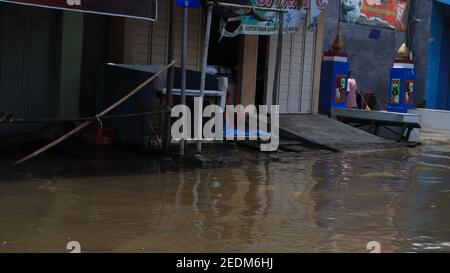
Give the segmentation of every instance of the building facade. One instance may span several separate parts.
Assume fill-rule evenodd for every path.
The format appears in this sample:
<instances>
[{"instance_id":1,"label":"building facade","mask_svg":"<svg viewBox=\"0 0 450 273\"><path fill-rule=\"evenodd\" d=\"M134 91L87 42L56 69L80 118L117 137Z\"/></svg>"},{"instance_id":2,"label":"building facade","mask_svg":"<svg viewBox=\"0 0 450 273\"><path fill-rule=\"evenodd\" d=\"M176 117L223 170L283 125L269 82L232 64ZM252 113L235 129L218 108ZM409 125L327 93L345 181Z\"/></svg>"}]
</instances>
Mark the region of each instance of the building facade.
<instances>
[{"instance_id":1,"label":"building facade","mask_svg":"<svg viewBox=\"0 0 450 273\"><path fill-rule=\"evenodd\" d=\"M109 54L114 50L108 44L113 19L106 16L79 13L11 4L2 2L0 7L0 112L13 115L13 117L29 119L36 118L58 118L75 117L82 115L92 114L94 102L89 102L95 92L95 82L99 65L109 60ZM0 132L5 134L35 129L36 125L20 125L15 126L0 126Z\"/></svg>"},{"instance_id":2,"label":"building facade","mask_svg":"<svg viewBox=\"0 0 450 273\"><path fill-rule=\"evenodd\" d=\"M236 73L234 81L236 86L236 98L230 103L255 104L271 104L277 40L277 35L267 36L241 35L234 38L224 38L220 41L218 18L213 20L211 32L210 51L207 65L214 66L226 66L232 68ZM292 34L286 34L283 38L283 51L279 103L281 113L311 113L316 112L318 95L319 87L320 76L320 58L322 50L323 24L323 19L320 19L318 28L307 28L308 22L304 21L300 31ZM148 22L129 19L125 19L126 44L124 48L124 62L132 64L150 64L161 65L167 63L168 45L168 32L169 4L168 0L161 0L159 4L159 14L157 22ZM201 9L189 9L188 36L188 56L187 65L189 69L200 70L202 48L205 24L205 12ZM175 58L180 60L181 44L182 9L176 8ZM226 56L226 60L216 57L223 54Z\"/></svg>"},{"instance_id":3,"label":"building facade","mask_svg":"<svg viewBox=\"0 0 450 273\"><path fill-rule=\"evenodd\" d=\"M168 60L169 0L160 0L158 4L158 17L155 22L143 20L82 13L18 5L0 2L0 112L10 113L17 118L65 118L95 115L97 105L96 98L102 67L107 63L140 64L165 65ZM230 74L231 97L228 104L271 104L277 41L277 35L269 36L242 35L232 38L220 38L219 21L216 13L213 20L208 63L209 67L225 67L234 72ZM324 19L320 17L318 27L310 28L306 18L299 32L284 35L279 100L281 113L317 113ZM200 71L205 23L205 10L200 9L189 9L187 69ZM182 24L182 9L176 6L175 21L175 59L180 61ZM0 128L1 134L35 129L35 126L21 125L20 129L13 126Z\"/></svg>"},{"instance_id":4,"label":"building facade","mask_svg":"<svg viewBox=\"0 0 450 273\"><path fill-rule=\"evenodd\" d=\"M449 11L450 1L446 0L410 0L411 6L407 33L399 32L388 29L379 29L381 34L379 39L371 39L369 35L373 27L362 25L341 23L341 31L344 37L346 45L345 50L349 55L350 68L353 72L358 83L359 91L375 93L383 107L387 106L389 89L389 72L400 46L404 41L408 41L408 45L411 51L416 70L416 88L415 101L417 106L433 109L450 110L449 67L450 60L448 51L449 45L448 39L449 35L450 15ZM325 26L324 49L329 49L332 42L337 33L338 11L338 1L331 3L326 11Z\"/></svg>"}]
</instances>

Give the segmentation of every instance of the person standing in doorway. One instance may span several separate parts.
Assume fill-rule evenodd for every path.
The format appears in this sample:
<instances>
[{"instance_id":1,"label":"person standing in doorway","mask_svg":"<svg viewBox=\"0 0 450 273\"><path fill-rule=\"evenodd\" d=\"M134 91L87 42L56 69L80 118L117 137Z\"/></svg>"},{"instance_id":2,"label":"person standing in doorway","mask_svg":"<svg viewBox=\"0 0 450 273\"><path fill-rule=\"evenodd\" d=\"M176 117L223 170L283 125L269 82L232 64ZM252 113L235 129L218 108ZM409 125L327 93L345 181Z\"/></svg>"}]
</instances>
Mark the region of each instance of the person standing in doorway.
<instances>
[{"instance_id":1,"label":"person standing in doorway","mask_svg":"<svg viewBox=\"0 0 450 273\"><path fill-rule=\"evenodd\" d=\"M350 108L356 109L357 107L357 85L356 81L353 77L352 75L352 71L349 71L348 75L347 92L347 107Z\"/></svg>"}]
</instances>

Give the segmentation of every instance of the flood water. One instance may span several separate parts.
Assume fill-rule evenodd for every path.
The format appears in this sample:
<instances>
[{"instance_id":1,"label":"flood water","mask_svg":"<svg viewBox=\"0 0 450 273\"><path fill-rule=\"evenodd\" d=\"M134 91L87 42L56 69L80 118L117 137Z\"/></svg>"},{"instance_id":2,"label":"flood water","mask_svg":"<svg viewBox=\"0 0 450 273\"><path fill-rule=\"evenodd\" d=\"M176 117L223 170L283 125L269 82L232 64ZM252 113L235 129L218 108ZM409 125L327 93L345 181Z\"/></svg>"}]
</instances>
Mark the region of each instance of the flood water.
<instances>
[{"instance_id":1,"label":"flood water","mask_svg":"<svg viewBox=\"0 0 450 273\"><path fill-rule=\"evenodd\" d=\"M450 252L450 145L429 145L401 150L357 154L281 153L274 157L232 145L219 149L210 147L206 153L217 162L200 167L188 163L170 162L141 155L121 155L110 158L102 154L90 157L70 156L56 153L47 155L16 169L9 168L7 159L2 155L0 177L0 252L68 252L65 245L70 241L79 241L83 252L369 252L365 247L370 240L380 242L382 252Z\"/></svg>"}]
</instances>

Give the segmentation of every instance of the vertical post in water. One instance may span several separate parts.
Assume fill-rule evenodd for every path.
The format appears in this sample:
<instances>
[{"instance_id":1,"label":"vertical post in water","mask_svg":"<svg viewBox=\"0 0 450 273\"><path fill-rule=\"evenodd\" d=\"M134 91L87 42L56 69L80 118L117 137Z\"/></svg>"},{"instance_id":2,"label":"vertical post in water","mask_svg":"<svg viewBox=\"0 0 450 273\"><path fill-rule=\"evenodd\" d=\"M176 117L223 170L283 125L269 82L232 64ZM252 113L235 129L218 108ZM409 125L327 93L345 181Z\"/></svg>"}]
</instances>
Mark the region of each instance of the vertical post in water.
<instances>
[{"instance_id":1,"label":"vertical post in water","mask_svg":"<svg viewBox=\"0 0 450 273\"><path fill-rule=\"evenodd\" d=\"M272 105L278 105L279 103L279 90L280 86L281 68L282 51L283 41L283 26L284 14L281 10L278 14L279 23L278 30L278 38L277 45L276 58L275 71L273 88L272 101Z\"/></svg>"},{"instance_id":2,"label":"vertical post in water","mask_svg":"<svg viewBox=\"0 0 450 273\"><path fill-rule=\"evenodd\" d=\"M181 66L181 105L186 105L186 69L187 49L187 44L188 38L187 40L188 26L188 7L185 5L183 8L183 22L182 43ZM182 139L180 143L180 153L182 156L185 155L186 145L186 140ZM182 115L185 122L182 124L186 124L186 116ZM187 128L183 128L183 131L188 129Z\"/></svg>"},{"instance_id":3,"label":"vertical post in water","mask_svg":"<svg viewBox=\"0 0 450 273\"><path fill-rule=\"evenodd\" d=\"M174 25L175 27L174 20L175 22L174 13L175 6L174 1L176 0L169 0L169 22L168 45L168 53L167 64L171 63L174 58ZM166 94L166 101L165 110L170 110L171 110L173 106L172 92L173 88L174 74L174 67L172 67L167 71ZM171 129L171 115L170 111L164 114L165 130L164 129L163 149L165 154L167 154L169 150L169 141L171 137L170 135Z\"/></svg>"},{"instance_id":4,"label":"vertical post in water","mask_svg":"<svg viewBox=\"0 0 450 273\"><path fill-rule=\"evenodd\" d=\"M203 135L203 129L202 131L203 125L202 112L203 108L204 94L206 78L207 61L208 57L209 43L210 35L211 23L213 8L213 4L208 4L207 11L206 29L205 30L204 43L202 61L201 81L200 84L200 99L199 108L197 120L197 126L198 124L197 131L198 129L197 135L200 138L197 143L197 152L199 155L202 151L202 141L201 139Z\"/></svg>"}]
</instances>

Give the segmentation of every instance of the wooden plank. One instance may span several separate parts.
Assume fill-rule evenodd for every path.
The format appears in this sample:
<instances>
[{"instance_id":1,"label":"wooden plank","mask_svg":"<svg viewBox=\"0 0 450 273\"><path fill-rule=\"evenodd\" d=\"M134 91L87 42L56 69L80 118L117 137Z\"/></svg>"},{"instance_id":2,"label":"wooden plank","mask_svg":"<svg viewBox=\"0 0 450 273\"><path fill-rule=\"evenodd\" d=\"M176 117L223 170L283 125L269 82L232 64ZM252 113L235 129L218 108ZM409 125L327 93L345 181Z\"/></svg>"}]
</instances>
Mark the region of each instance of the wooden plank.
<instances>
[{"instance_id":1,"label":"wooden plank","mask_svg":"<svg viewBox=\"0 0 450 273\"><path fill-rule=\"evenodd\" d=\"M312 103L312 114L318 114L319 104L320 89L321 69L322 54L323 50L324 30L325 13L323 11L319 18L316 35L316 39L315 43L316 47L315 50L314 65L314 69Z\"/></svg>"},{"instance_id":2,"label":"wooden plank","mask_svg":"<svg viewBox=\"0 0 450 273\"><path fill-rule=\"evenodd\" d=\"M397 145L395 142L378 137L366 132L322 115L298 114L280 114L280 136L282 137L289 136L292 140L292 136L295 136L306 143L328 148L332 150L338 151L363 150L375 146L378 148L390 148Z\"/></svg>"}]
</instances>

